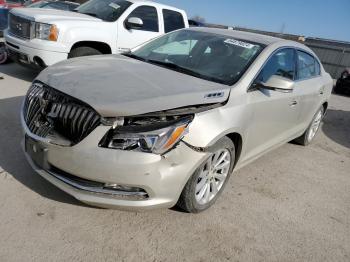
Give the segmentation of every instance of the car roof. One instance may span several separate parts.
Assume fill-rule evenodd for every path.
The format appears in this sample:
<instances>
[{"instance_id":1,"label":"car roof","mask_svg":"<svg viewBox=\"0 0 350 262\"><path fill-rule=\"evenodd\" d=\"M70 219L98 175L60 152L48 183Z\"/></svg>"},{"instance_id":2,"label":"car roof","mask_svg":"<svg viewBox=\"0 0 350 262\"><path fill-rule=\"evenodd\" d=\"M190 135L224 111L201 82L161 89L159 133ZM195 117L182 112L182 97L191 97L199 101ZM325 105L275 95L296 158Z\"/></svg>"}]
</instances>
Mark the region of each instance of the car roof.
<instances>
[{"instance_id":1,"label":"car roof","mask_svg":"<svg viewBox=\"0 0 350 262\"><path fill-rule=\"evenodd\" d=\"M132 3L138 3L148 5L146 4L151 4L155 6L157 6L163 8L174 10L176 10L181 12L185 11L184 10L177 8L173 6L163 4L149 0L126 0Z\"/></svg>"},{"instance_id":2,"label":"car roof","mask_svg":"<svg viewBox=\"0 0 350 262\"><path fill-rule=\"evenodd\" d=\"M210 28L204 27L199 27L195 28L191 28L190 30L217 34L235 38L237 39L244 40L248 41L265 45L270 45L279 42L286 42L286 40L280 38L264 35L248 32L235 30L227 29ZM287 41L290 42L295 42L293 41Z\"/></svg>"}]
</instances>

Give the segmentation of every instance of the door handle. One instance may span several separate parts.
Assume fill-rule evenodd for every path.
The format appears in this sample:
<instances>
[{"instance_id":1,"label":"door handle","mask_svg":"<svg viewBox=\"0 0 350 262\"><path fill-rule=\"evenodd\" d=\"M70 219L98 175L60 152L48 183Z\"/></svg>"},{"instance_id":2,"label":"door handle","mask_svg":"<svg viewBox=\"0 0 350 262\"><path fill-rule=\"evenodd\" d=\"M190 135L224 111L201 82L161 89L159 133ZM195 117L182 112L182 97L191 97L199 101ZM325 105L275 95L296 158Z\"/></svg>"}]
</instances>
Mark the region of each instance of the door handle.
<instances>
[{"instance_id":1,"label":"door handle","mask_svg":"<svg viewBox=\"0 0 350 262\"><path fill-rule=\"evenodd\" d=\"M324 94L324 89L326 88L322 87L319 91L319 94L322 95Z\"/></svg>"},{"instance_id":2,"label":"door handle","mask_svg":"<svg viewBox=\"0 0 350 262\"><path fill-rule=\"evenodd\" d=\"M298 103L295 99L294 101L292 101L289 105L292 107L296 106Z\"/></svg>"}]
</instances>

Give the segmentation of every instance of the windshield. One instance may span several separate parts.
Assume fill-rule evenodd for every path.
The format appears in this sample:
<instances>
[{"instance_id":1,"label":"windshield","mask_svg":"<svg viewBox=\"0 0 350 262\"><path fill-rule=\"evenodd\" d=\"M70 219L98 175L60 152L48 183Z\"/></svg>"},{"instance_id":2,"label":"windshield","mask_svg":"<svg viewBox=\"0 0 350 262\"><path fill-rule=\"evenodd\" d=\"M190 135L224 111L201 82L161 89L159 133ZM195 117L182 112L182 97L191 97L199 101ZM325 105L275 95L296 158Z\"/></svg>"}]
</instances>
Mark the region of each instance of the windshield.
<instances>
[{"instance_id":1,"label":"windshield","mask_svg":"<svg viewBox=\"0 0 350 262\"><path fill-rule=\"evenodd\" d=\"M74 9L79 6L78 5L78 4L73 3L69 3L61 2L60 1L54 2L41 1L36 3L35 3L28 6L30 8L38 8L53 9L69 11Z\"/></svg>"},{"instance_id":2,"label":"windshield","mask_svg":"<svg viewBox=\"0 0 350 262\"><path fill-rule=\"evenodd\" d=\"M40 8L48 4L49 3L45 1L42 1L28 5L28 8Z\"/></svg>"},{"instance_id":3,"label":"windshield","mask_svg":"<svg viewBox=\"0 0 350 262\"><path fill-rule=\"evenodd\" d=\"M76 9L74 10L77 11L77 12L93 16L101 19L105 21L112 22L116 21L132 3L128 1L122 0L90 0L82 5Z\"/></svg>"},{"instance_id":4,"label":"windshield","mask_svg":"<svg viewBox=\"0 0 350 262\"><path fill-rule=\"evenodd\" d=\"M132 53L126 55L151 63L166 67L170 69L178 71L208 80L225 84L230 85L234 84L246 70L263 48L263 46L259 44L243 41L227 36L189 30L181 30L166 35L156 39L143 46Z\"/></svg>"}]
</instances>

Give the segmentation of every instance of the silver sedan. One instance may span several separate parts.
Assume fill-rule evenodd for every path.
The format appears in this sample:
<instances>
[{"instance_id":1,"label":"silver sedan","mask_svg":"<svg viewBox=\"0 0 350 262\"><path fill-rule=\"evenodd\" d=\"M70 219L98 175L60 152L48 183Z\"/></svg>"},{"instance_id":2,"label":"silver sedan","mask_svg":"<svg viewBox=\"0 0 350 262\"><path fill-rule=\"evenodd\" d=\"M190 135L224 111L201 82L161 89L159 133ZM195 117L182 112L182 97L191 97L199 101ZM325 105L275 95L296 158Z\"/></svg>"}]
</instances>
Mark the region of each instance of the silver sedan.
<instances>
[{"instance_id":1,"label":"silver sedan","mask_svg":"<svg viewBox=\"0 0 350 262\"><path fill-rule=\"evenodd\" d=\"M278 146L293 140L302 145L308 145L315 137L327 108L332 86L332 79L324 70L318 58L309 48L299 43L261 35L230 30L200 28L175 31L145 44L128 53L118 55L85 57L62 62L43 71L32 84L23 104L22 123L25 132L24 149L28 160L36 171L50 182L85 203L105 207L116 207L126 209L143 209L178 206L186 211L196 213L209 208L224 190L231 173Z\"/></svg>"}]
</instances>

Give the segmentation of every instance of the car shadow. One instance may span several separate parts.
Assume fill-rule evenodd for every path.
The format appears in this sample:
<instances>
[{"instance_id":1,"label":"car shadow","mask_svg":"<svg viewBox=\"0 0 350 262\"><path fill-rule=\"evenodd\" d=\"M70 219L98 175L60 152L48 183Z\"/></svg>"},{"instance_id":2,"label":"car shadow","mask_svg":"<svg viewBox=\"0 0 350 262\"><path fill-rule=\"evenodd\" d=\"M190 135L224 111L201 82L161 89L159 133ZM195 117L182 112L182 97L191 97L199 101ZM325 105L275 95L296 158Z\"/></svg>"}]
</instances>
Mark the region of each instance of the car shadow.
<instances>
[{"instance_id":1,"label":"car shadow","mask_svg":"<svg viewBox=\"0 0 350 262\"><path fill-rule=\"evenodd\" d=\"M0 133L0 167L5 171L9 173L12 177L25 186L44 197L52 200L69 204L81 206L87 206L66 193L60 190L35 173L27 162L21 148L22 132L19 113L23 97L14 97L6 99L0 99L0 120L1 124Z\"/></svg>"},{"instance_id":2,"label":"car shadow","mask_svg":"<svg viewBox=\"0 0 350 262\"><path fill-rule=\"evenodd\" d=\"M322 130L326 136L335 142L345 147L350 148L350 111L346 111L340 110L329 109L324 119L324 123L322 127Z\"/></svg>"},{"instance_id":3,"label":"car shadow","mask_svg":"<svg viewBox=\"0 0 350 262\"><path fill-rule=\"evenodd\" d=\"M39 71L33 70L29 68L24 67L13 62L2 65L0 65L0 76L5 77L1 74L7 75L11 77L30 82L32 82L36 77L39 73Z\"/></svg>"}]
</instances>

